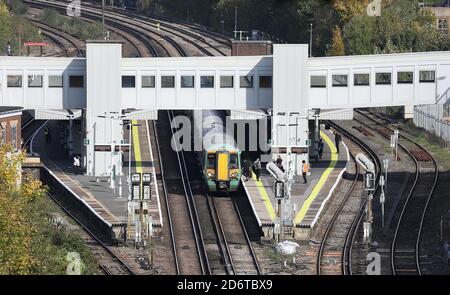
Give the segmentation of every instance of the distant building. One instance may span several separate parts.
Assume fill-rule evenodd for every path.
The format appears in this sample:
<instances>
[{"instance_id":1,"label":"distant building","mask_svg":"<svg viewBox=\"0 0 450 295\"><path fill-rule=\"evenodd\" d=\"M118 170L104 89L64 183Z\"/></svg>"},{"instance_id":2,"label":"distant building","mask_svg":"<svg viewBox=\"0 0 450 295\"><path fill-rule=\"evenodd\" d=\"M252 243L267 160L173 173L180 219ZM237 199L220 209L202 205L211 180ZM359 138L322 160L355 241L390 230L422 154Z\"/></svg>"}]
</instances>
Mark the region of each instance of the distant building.
<instances>
[{"instance_id":1,"label":"distant building","mask_svg":"<svg viewBox=\"0 0 450 295\"><path fill-rule=\"evenodd\" d=\"M450 7L446 6L441 6L443 7L434 6L436 7L426 7L426 9L428 9L432 11L435 15L437 20L436 21L436 27L440 32L448 34L449 33L448 26L450 22Z\"/></svg>"},{"instance_id":2,"label":"distant building","mask_svg":"<svg viewBox=\"0 0 450 295\"><path fill-rule=\"evenodd\" d=\"M10 143L17 149L21 149L21 125L22 107L4 107L0 106L0 146L5 144Z\"/></svg>"}]
</instances>

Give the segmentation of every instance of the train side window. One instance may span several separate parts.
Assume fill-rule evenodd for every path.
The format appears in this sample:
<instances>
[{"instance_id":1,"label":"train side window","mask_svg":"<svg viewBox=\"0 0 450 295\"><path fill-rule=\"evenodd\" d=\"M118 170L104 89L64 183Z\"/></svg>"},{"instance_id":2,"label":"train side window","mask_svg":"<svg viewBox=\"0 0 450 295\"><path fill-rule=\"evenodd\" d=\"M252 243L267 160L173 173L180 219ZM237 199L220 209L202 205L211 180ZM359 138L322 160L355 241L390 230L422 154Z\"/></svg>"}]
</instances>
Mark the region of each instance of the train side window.
<instances>
[{"instance_id":1,"label":"train side window","mask_svg":"<svg viewBox=\"0 0 450 295\"><path fill-rule=\"evenodd\" d=\"M43 76L41 75L28 75L28 87L31 88L41 88L43 85Z\"/></svg>"},{"instance_id":2,"label":"train side window","mask_svg":"<svg viewBox=\"0 0 450 295\"><path fill-rule=\"evenodd\" d=\"M335 87L347 87L348 85L348 76L346 75L332 75L332 86Z\"/></svg>"},{"instance_id":3,"label":"train side window","mask_svg":"<svg viewBox=\"0 0 450 295\"><path fill-rule=\"evenodd\" d=\"M232 169L238 169L238 155L236 154L230 154L230 161L229 168Z\"/></svg>"},{"instance_id":4,"label":"train side window","mask_svg":"<svg viewBox=\"0 0 450 295\"><path fill-rule=\"evenodd\" d=\"M220 79L220 87L223 88L233 88L234 86L234 77L232 76L221 76Z\"/></svg>"},{"instance_id":5,"label":"train side window","mask_svg":"<svg viewBox=\"0 0 450 295\"><path fill-rule=\"evenodd\" d=\"M413 84L413 72L398 72L397 75L397 83L400 84Z\"/></svg>"},{"instance_id":6,"label":"train side window","mask_svg":"<svg viewBox=\"0 0 450 295\"><path fill-rule=\"evenodd\" d=\"M8 75L7 78L7 87L10 88L21 88L22 86L22 76L20 75Z\"/></svg>"},{"instance_id":7,"label":"train side window","mask_svg":"<svg viewBox=\"0 0 450 295\"><path fill-rule=\"evenodd\" d=\"M161 76L161 88L174 88L175 86L175 77L173 76Z\"/></svg>"},{"instance_id":8,"label":"train side window","mask_svg":"<svg viewBox=\"0 0 450 295\"><path fill-rule=\"evenodd\" d=\"M214 88L214 76L201 76L201 80L200 83L201 88Z\"/></svg>"},{"instance_id":9,"label":"train side window","mask_svg":"<svg viewBox=\"0 0 450 295\"><path fill-rule=\"evenodd\" d=\"M122 76L122 88L135 88L135 76Z\"/></svg>"},{"instance_id":10,"label":"train side window","mask_svg":"<svg viewBox=\"0 0 450 295\"><path fill-rule=\"evenodd\" d=\"M61 75L50 75L48 76L49 82L48 80L49 86L49 88L62 88L63 86L63 76Z\"/></svg>"},{"instance_id":11,"label":"train side window","mask_svg":"<svg viewBox=\"0 0 450 295\"><path fill-rule=\"evenodd\" d=\"M207 165L207 169L215 169L216 167L216 155L214 154L208 154L208 158L207 156L208 161Z\"/></svg>"},{"instance_id":12,"label":"train side window","mask_svg":"<svg viewBox=\"0 0 450 295\"><path fill-rule=\"evenodd\" d=\"M326 83L327 77L325 76L311 76L310 79L310 87L313 88L326 88Z\"/></svg>"},{"instance_id":13,"label":"train side window","mask_svg":"<svg viewBox=\"0 0 450 295\"><path fill-rule=\"evenodd\" d=\"M249 75L245 75L247 76L240 76L240 88L253 88L253 76Z\"/></svg>"},{"instance_id":14,"label":"train side window","mask_svg":"<svg viewBox=\"0 0 450 295\"><path fill-rule=\"evenodd\" d=\"M141 79L142 88L155 88L155 76L142 76Z\"/></svg>"},{"instance_id":15,"label":"train side window","mask_svg":"<svg viewBox=\"0 0 450 295\"><path fill-rule=\"evenodd\" d=\"M84 76L80 76L76 75L78 76L69 76L69 87L72 88L83 88L84 86Z\"/></svg>"},{"instance_id":16,"label":"train side window","mask_svg":"<svg viewBox=\"0 0 450 295\"><path fill-rule=\"evenodd\" d=\"M370 74L354 74L354 86L369 86L370 84Z\"/></svg>"},{"instance_id":17,"label":"train side window","mask_svg":"<svg viewBox=\"0 0 450 295\"><path fill-rule=\"evenodd\" d=\"M391 73L376 73L376 85L391 85Z\"/></svg>"},{"instance_id":18,"label":"train side window","mask_svg":"<svg viewBox=\"0 0 450 295\"><path fill-rule=\"evenodd\" d=\"M419 74L419 82L422 83L434 83L435 81L435 71L428 70L426 71L420 71Z\"/></svg>"},{"instance_id":19,"label":"train side window","mask_svg":"<svg viewBox=\"0 0 450 295\"><path fill-rule=\"evenodd\" d=\"M259 76L259 87L262 88L272 88L272 76Z\"/></svg>"},{"instance_id":20,"label":"train side window","mask_svg":"<svg viewBox=\"0 0 450 295\"><path fill-rule=\"evenodd\" d=\"M181 88L194 88L194 83L195 81L194 76L181 76Z\"/></svg>"}]
</instances>

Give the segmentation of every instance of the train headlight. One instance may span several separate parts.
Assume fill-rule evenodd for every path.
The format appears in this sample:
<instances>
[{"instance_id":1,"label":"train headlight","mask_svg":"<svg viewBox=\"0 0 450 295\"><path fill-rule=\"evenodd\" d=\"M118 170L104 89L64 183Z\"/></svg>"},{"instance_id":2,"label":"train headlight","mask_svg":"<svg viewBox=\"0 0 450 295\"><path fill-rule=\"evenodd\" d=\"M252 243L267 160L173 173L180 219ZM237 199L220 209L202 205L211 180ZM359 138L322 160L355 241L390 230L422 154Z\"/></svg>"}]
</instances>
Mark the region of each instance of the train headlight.
<instances>
[{"instance_id":1,"label":"train headlight","mask_svg":"<svg viewBox=\"0 0 450 295\"><path fill-rule=\"evenodd\" d=\"M238 176L238 172L234 172L232 173L231 174L232 179L233 178L237 178Z\"/></svg>"},{"instance_id":2,"label":"train headlight","mask_svg":"<svg viewBox=\"0 0 450 295\"><path fill-rule=\"evenodd\" d=\"M211 172L208 172L207 174L208 178L213 178L214 176L215 175Z\"/></svg>"}]
</instances>

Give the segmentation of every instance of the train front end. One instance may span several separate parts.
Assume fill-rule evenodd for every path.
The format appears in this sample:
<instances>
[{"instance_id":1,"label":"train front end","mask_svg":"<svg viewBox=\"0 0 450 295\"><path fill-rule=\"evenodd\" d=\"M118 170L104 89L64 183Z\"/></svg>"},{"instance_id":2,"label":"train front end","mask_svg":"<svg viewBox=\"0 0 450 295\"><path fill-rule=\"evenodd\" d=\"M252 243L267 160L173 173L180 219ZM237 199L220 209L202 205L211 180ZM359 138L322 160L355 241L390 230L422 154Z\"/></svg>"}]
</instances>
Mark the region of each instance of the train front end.
<instances>
[{"instance_id":1,"label":"train front end","mask_svg":"<svg viewBox=\"0 0 450 295\"><path fill-rule=\"evenodd\" d=\"M210 192L234 192L238 189L241 177L240 151L231 146L224 146L220 148L210 149L205 152L205 169L204 173L205 181Z\"/></svg>"}]
</instances>

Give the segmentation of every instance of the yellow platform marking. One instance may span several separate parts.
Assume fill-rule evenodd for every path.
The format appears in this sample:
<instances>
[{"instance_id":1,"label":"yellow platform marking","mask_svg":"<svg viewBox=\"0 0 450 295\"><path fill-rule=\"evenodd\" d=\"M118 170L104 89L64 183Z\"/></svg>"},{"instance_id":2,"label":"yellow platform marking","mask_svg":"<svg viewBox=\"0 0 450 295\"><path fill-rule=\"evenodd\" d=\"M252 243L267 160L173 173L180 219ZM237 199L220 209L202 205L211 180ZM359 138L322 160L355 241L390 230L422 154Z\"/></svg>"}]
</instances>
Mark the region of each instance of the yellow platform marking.
<instances>
[{"instance_id":1,"label":"yellow platform marking","mask_svg":"<svg viewBox=\"0 0 450 295\"><path fill-rule=\"evenodd\" d=\"M302 207L297 215L294 220L294 224L298 224L302 222L310 206L314 200L318 195L320 191L324 185L330 174L333 171L338 159L338 154L336 154L337 150L336 147L330 138L322 131L320 131L321 136L325 141L329 147L331 151L331 160L329 165L320 178L318 182L307 199L305 201Z\"/></svg>"},{"instance_id":2,"label":"yellow platform marking","mask_svg":"<svg viewBox=\"0 0 450 295\"><path fill-rule=\"evenodd\" d=\"M258 182L254 173L252 173L252 178L255 182L259 192L262 198L265 205L270 218L273 222L275 219L275 215L276 217L275 211L271 202L270 198L267 193L262 182L259 180Z\"/></svg>"},{"instance_id":3,"label":"yellow platform marking","mask_svg":"<svg viewBox=\"0 0 450 295\"><path fill-rule=\"evenodd\" d=\"M139 135L138 130L138 126L133 126L136 125L137 125L137 120L132 120L132 131L133 143L135 159L136 167L136 173L143 173L141 155L140 148Z\"/></svg>"}]
</instances>

